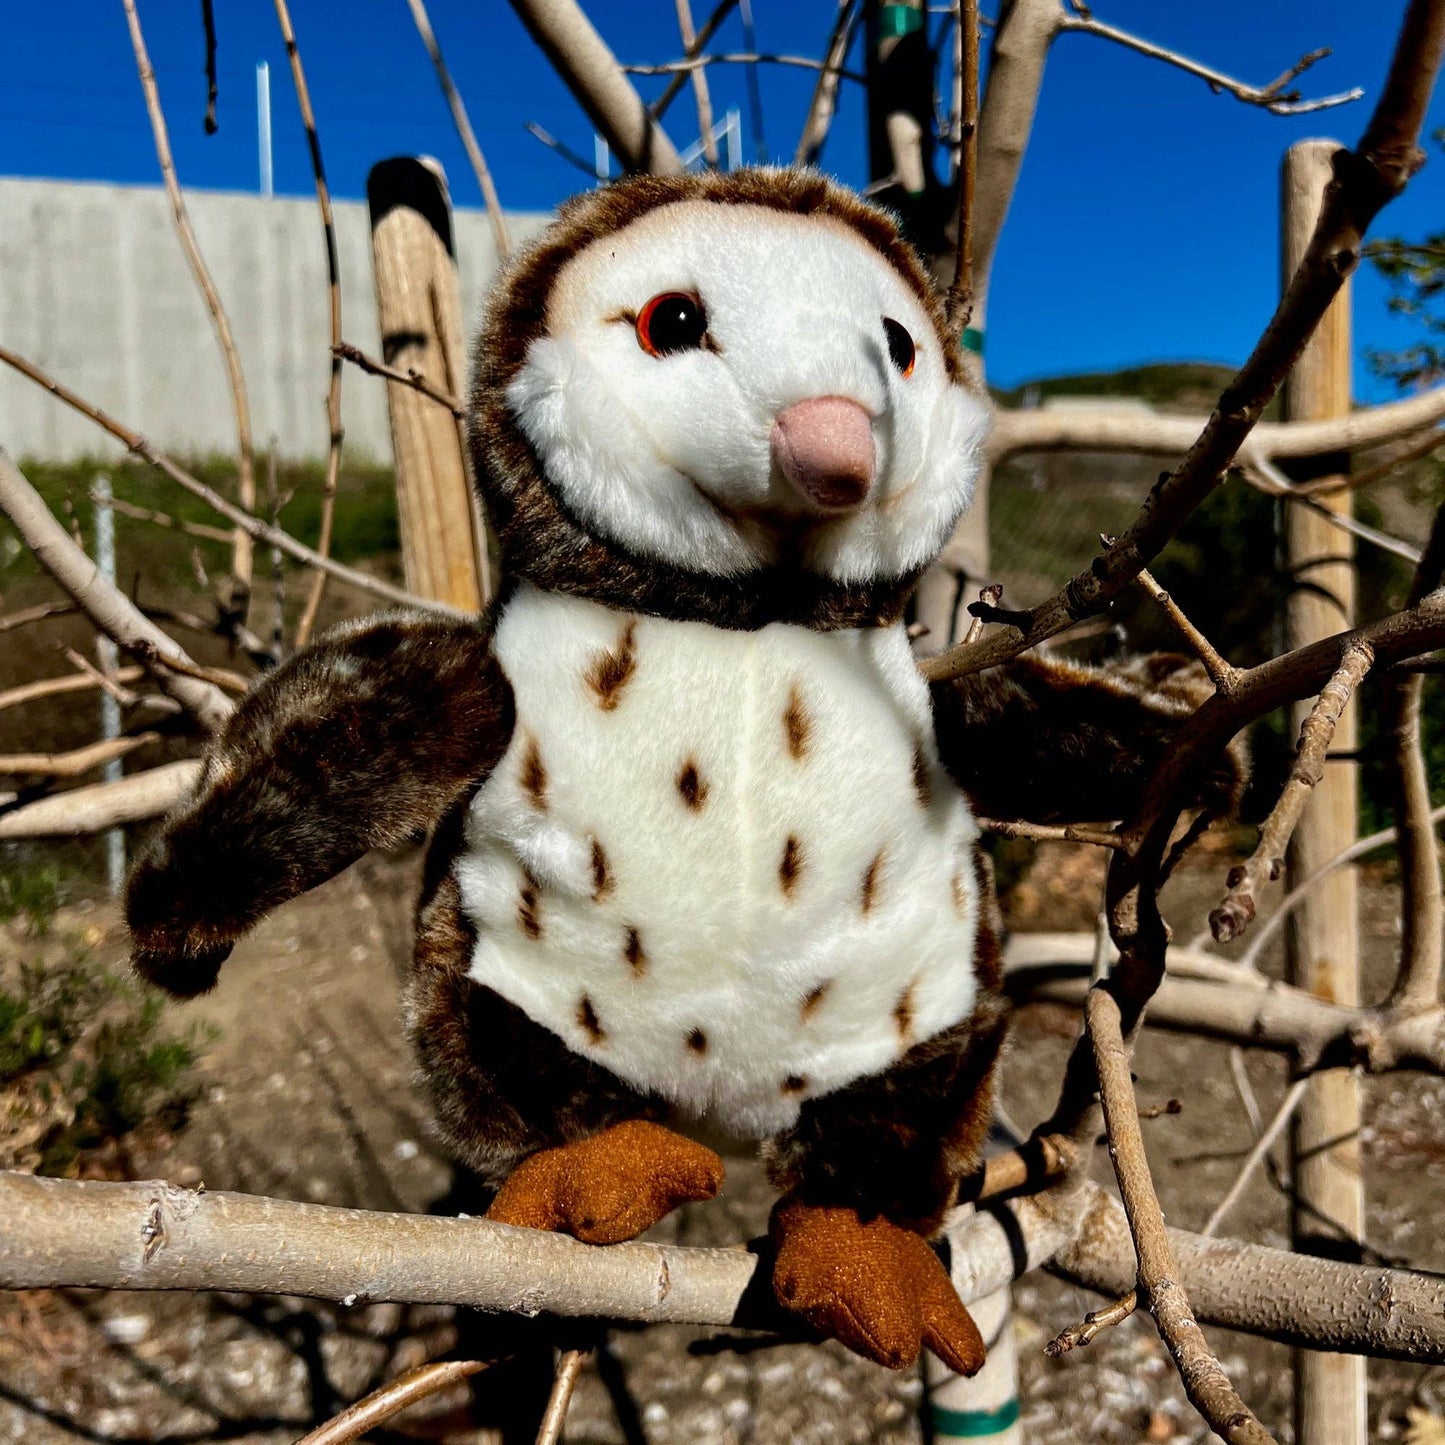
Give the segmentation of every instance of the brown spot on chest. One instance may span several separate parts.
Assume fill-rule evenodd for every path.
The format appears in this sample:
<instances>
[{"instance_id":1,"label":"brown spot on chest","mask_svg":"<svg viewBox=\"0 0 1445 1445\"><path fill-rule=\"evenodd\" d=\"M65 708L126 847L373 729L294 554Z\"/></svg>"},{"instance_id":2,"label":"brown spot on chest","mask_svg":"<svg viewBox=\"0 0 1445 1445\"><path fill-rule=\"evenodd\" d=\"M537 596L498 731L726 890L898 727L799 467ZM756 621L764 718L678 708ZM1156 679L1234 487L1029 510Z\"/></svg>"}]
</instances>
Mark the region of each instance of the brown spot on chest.
<instances>
[{"instance_id":1,"label":"brown spot on chest","mask_svg":"<svg viewBox=\"0 0 1445 1445\"><path fill-rule=\"evenodd\" d=\"M542 931L542 923L539 906L539 886L536 879L527 874L524 878L519 894L518 909L518 922L523 932L532 939L540 938Z\"/></svg>"},{"instance_id":2,"label":"brown spot on chest","mask_svg":"<svg viewBox=\"0 0 1445 1445\"><path fill-rule=\"evenodd\" d=\"M801 1021L807 1023L819 1008L832 987L831 981L826 981L814 987L801 1001L799 1012Z\"/></svg>"},{"instance_id":3,"label":"brown spot on chest","mask_svg":"<svg viewBox=\"0 0 1445 1445\"><path fill-rule=\"evenodd\" d=\"M779 880L782 891L785 897L791 898L796 890L803 866L803 856L800 841L795 835L789 835L785 842L779 865Z\"/></svg>"},{"instance_id":4,"label":"brown spot on chest","mask_svg":"<svg viewBox=\"0 0 1445 1445\"><path fill-rule=\"evenodd\" d=\"M914 789L921 807L927 811L932 805L932 782L929 761L921 741L915 747L912 763L912 778Z\"/></svg>"},{"instance_id":5,"label":"brown spot on chest","mask_svg":"<svg viewBox=\"0 0 1445 1445\"><path fill-rule=\"evenodd\" d=\"M589 996L584 994L579 1001L576 1014L577 1023L587 1035L590 1042L596 1046L606 1039L606 1033L601 1024L594 1005Z\"/></svg>"},{"instance_id":6,"label":"brown spot on chest","mask_svg":"<svg viewBox=\"0 0 1445 1445\"><path fill-rule=\"evenodd\" d=\"M860 903L863 914L868 915L876 904L880 878L886 850L881 848L869 864L863 876Z\"/></svg>"},{"instance_id":7,"label":"brown spot on chest","mask_svg":"<svg viewBox=\"0 0 1445 1445\"><path fill-rule=\"evenodd\" d=\"M535 808L545 811L547 804L548 774L541 758L539 745L535 736L529 735L522 757L519 781L521 788Z\"/></svg>"},{"instance_id":8,"label":"brown spot on chest","mask_svg":"<svg viewBox=\"0 0 1445 1445\"><path fill-rule=\"evenodd\" d=\"M699 1056L705 1055L708 1049L708 1041L705 1032L700 1028L694 1027L687 1036L686 1041L688 1049Z\"/></svg>"},{"instance_id":9,"label":"brown spot on chest","mask_svg":"<svg viewBox=\"0 0 1445 1445\"><path fill-rule=\"evenodd\" d=\"M804 1076L793 1074L786 1077L780 1085L780 1091L785 1095L792 1095L800 1093L806 1089L808 1080Z\"/></svg>"},{"instance_id":10,"label":"brown spot on chest","mask_svg":"<svg viewBox=\"0 0 1445 1445\"><path fill-rule=\"evenodd\" d=\"M893 1017L900 1039L906 1042L912 1037L915 1020L915 995L917 984L916 979L909 983L900 995L893 1009Z\"/></svg>"},{"instance_id":11,"label":"brown spot on chest","mask_svg":"<svg viewBox=\"0 0 1445 1445\"><path fill-rule=\"evenodd\" d=\"M690 758L684 764L676 779L676 786L686 806L693 811L700 811L706 802L709 790L708 784L702 779L695 761Z\"/></svg>"},{"instance_id":12,"label":"brown spot on chest","mask_svg":"<svg viewBox=\"0 0 1445 1445\"><path fill-rule=\"evenodd\" d=\"M628 927L624 941L623 956L633 974L640 977L647 972L648 959L642 944L639 931L636 927Z\"/></svg>"},{"instance_id":13,"label":"brown spot on chest","mask_svg":"<svg viewBox=\"0 0 1445 1445\"><path fill-rule=\"evenodd\" d=\"M790 756L797 761L803 760L807 754L813 727L812 720L804 704L798 687L794 685L790 691L787 705L783 715L783 724L787 747Z\"/></svg>"},{"instance_id":14,"label":"brown spot on chest","mask_svg":"<svg viewBox=\"0 0 1445 1445\"><path fill-rule=\"evenodd\" d=\"M613 880L606 854L599 841L593 839L591 851L591 865L593 885L592 898L594 902L599 902L612 890Z\"/></svg>"},{"instance_id":15,"label":"brown spot on chest","mask_svg":"<svg viewBox=\"0 0 1445 1445\"><path fill-rule=\"evenodd\" d=\"M636 671L636 619L628 621L616 645L596 655L585 676L585 680L598 706L605 711L615 710L619 704L624 690Z\"/></svg>"}]
</instances>

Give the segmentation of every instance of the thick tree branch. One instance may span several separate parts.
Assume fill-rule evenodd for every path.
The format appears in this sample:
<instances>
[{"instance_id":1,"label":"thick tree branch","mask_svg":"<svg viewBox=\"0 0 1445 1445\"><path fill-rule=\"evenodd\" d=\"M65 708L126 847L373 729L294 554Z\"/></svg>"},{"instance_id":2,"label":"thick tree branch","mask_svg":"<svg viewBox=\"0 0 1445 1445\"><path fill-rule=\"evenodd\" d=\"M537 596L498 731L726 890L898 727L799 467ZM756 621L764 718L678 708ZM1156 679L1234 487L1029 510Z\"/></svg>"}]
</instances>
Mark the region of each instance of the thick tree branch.
<instances>
[{"instance_id":1,"label":"thick tree branch","mask_svg":"<svg viewBox=\"0 0 1445 1445\"><path fill-rule=\"evenodd\" d=\"M1400 192L1424 159L1417 139L1445 47L1445 0L1411 0L1381 99L1355 152L1340 152L1310 245L1263 335L1177 470L1156 486L1137 519L1110 549L1018 625L1001 627L969 649L958 647L923 664L926 675L934 681L994 666L1102 608L1145 567L1199 505L1214 490L1346 278L1356 267L1365 228L1384 204Z\"/></svg>"},{"instance_id":2,"label":"thick tree branch","mask_svg":"<svg viewBox=\"0 0 1445 1445\"><path fill-rule=\"evenodd\" d=\"M750 1288L761 1256L755 1250L682 1248L635 1243L596 1249L562 1236L471 1219L376 1213L219 1192L192 1193L158 1181L116 1184L0 1174L0 1288L78 1287L229 1290L328 1298L451 1303L489 1310L590 1316L629 1321L791 1329L764 1289ZM1170 1240L1200 1321L1322 1348L1445 1363L1445 1283L1428 1275L1350 1265L1170 1231ZM978 1299L1052 1259L1075 1281L1116 1297L1131 1284L1137 1263L1121 1208L1097 1187L1084 1183L957 1214L949 1221L955 1279L965 1300Z\"/></svg>"},{"instance_id":3,"label":"thick tree branch","mask_svg":"<svg viewBox=\"0 0 1445 1445\"><path fill-rule=\"evenodd\" d=\"M92 560L79 548L4 450L0 448L0 506L39 563L71 597L99 629L132 655L153 648L158 658L188 665L192 662L176 642L144 616L122 593L102 577ZM216 731L232 711L232 705L217 686L150 663L148 655L137 657L151 671L160 689L186 709L208 733Z\"/></svg>"},{"instance_id":4,"label":"thick tree branch","mask_svg":"<svg viewBox=\"0 0 1445 1445\"><path fill-rule=\"evenodd\" d=\"M200 762L188 760L167 764L114 781L69 790L0 812L0 841L83 836L163 815L191 791L200 774Z\"/></svg>"},{"instance_id":5,"label":"thick tree branch","mask_svg":"<svg viewBox=\"0 0 1445 1445\"><path fill-rule=\"evenodd\" d=\"M629 172L678 174L684 169L675 147L647 109L610 50L575 0L511 0L513 9L594 125Z\"/></svg>"}]
</instances>

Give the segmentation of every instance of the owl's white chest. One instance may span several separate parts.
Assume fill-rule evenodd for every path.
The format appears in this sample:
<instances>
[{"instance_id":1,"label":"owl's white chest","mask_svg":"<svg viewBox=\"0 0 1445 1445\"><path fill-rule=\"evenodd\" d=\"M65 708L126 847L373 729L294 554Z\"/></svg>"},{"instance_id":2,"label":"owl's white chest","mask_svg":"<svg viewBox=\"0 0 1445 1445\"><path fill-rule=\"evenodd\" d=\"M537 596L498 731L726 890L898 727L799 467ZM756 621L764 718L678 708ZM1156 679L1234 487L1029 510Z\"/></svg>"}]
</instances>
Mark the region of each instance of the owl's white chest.
<instances>
[{"instance_id":1,"label":"owl's white chest","mask_svg":"<svg viewBox=\"0 0 1445 1445\"><path fill-rule=\"evenodd\" d=\"M881 1068L972 1010L978 898L972 856L976 830L965 802L936 760L927 692L900 627L822 633L781 623L747 633L631 615L523 585L498 622L495 651L515 694L516 726L507 754L471 804L465 849L456 866L464 906L479 934L470 974L620 1077L725 1130L757 1138L788 1126L802 1102Z\"/></svg>"}]
</instances>

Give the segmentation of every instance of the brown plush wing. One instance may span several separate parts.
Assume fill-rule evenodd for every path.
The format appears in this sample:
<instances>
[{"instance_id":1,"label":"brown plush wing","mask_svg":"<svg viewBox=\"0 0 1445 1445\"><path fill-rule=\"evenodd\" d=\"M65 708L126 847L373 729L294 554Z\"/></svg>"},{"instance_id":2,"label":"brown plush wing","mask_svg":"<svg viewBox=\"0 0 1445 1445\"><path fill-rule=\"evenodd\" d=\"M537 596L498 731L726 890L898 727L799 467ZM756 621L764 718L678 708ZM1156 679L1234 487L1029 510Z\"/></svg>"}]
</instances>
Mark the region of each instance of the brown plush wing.
<instances>
[{"instance_id":1,"label":"brown plush wing","mask_svg":"<svg viewBox=\"0 0 1445 1445\"><path fill-rule=\"evenodd\" d=\"M1029 653L990 671L932 685L935 727L942 760L983 816L1012 820L1071 822L1125 818L1133 811L1146 782L1186 720L1211 691L1201 667L1178 654L1155 654L1097 668ZM1235 742L1199 777L1192 803L1220 816L1234 812L1247 779L1247 757L1242 742Z\"/></svg>"},{"instance_id":2,"label":"brown plush wing","mask_svg":"<svg viewBox=\"0 0 1445 1445\"><path fill-rule=\"evenodd\" d=\"M425 834L464 792L486 777L506 747L513 725L511 691L491 652L489 631L477 622L394 612L347 625L319 639L265 679L242 703L208 751L197 792L164 823L137 864L128 884L127 909L136 969L175 994L190 995L209 989L236 940L270 910L338 873L371 848L396 846Z\"/></svg>"}]
</instances>

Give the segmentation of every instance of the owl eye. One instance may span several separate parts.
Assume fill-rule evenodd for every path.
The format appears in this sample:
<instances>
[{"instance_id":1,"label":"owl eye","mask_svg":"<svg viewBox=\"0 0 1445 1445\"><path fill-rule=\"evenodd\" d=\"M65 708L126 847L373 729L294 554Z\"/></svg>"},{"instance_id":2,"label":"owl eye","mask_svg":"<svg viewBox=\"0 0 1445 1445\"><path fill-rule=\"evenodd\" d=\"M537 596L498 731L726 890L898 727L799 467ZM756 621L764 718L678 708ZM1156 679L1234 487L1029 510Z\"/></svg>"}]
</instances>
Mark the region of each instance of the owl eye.
<instances>
[{"instance_id":1,"label":"owl eye","mask_svg":"<svg viewBox=\"0 0 1445 1445\"><path fill-rule=\"evenodd\" d=\"M916 348L912 336L902 324L891 318L884 317L883 322L890 358L903 377L907 378L913 372L916 360Z\"/></svg>"},{"instance_id":2,"label":"owl eye","mask_svg":"<svg viewBox=\"0 0 1445 1445\"><path fill-rule=\"evenodd\" d=\"M707 317L700 298L690 293L668 292L654 297L646 303L636 321L637 339L643 350L655 358L702 348L707 331Z\"/></svg>"}]
</instances>

